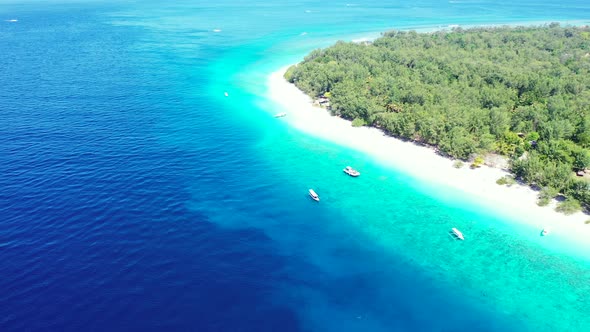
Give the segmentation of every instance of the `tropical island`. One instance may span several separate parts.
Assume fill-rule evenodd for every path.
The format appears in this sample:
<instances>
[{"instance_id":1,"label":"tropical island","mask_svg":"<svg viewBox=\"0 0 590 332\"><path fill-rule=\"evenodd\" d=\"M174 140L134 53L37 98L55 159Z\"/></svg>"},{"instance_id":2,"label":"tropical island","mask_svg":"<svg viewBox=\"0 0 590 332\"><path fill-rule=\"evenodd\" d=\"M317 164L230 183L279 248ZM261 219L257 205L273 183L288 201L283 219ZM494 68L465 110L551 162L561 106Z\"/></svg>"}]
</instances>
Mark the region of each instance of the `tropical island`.
<instances>
[{"instance_id":1,"label":"tropical island","mask_svg":"<svg viewBox=\"0 0 590 332\"><path fill-rule=\"evenodd\" d=\"M547 205L551 199L559 196L563 199L556 209L566 213L590 208L590 72L590 27L562 27L556 23L538 27L500 27L461 29L424 33L397 31L388 32L372 42L339 42L332 47L313 51L302 62L287 69L284 77L335 115L351 121L353 126L369 126L379 128L389 135L434 147L440 154L472 163L477 168L488 155L502 155L509 160L508 167L515 177L499 179L500 184L509 183L515 179L540 189L538 205Z\"/></svg>"}]
</instances>

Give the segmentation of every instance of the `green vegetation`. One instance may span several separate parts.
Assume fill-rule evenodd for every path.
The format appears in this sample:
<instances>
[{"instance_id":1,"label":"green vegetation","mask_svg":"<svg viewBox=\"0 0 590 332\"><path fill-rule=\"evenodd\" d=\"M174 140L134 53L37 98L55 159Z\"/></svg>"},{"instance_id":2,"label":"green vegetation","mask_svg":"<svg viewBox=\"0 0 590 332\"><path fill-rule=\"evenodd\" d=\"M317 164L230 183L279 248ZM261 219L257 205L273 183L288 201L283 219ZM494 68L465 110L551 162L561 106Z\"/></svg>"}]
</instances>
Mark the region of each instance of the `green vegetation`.
<instances>
[{"instance_id":1,"label":"green vegetation","mask_svg":"<svg viewBox=\"0 0 590 332\"><path fill-rule=\"evenodd\" d=\"M495 182L499 185L505 185L510 186L516 183L516 181L514 178L514 177L508 175L503 177L502 177Z\"/></svg>"},{"instance_id":2,"label":"green vegetation","mask_svg":"<svg viewBox=\"0 0 590 332\"><path fill-rule=\"evenodd\" d=\"M427 33L391 31L369 44L361 44L340 42L326 49L313 51L299 64L288 69L284 77L311 96L329 96L332 113L355 122L378 127L394 136L436 146L441 153L464 160L491 152L495 152L512 158L511 169L518 179L535 186L554 188L567 197L567 207L575 200L581 202L586 208L590 207L590 182L574 176L574 171L590 168L590 27L562 27L557 24L542 27L515 27L460 29Z\"/></svg>"},{"instance_id":3,"label":"green vegetation","mask_svg":"<svg viewBox=\"0 0 590 332\"><path fill-rule=\"evenodd\" d=\"M352 122L352 126L354 127L358 127L365 126L366 124L365 120L361 118L355 118Z\"/></svg>"},{"instance_id":4,"label":"green vegetation","mask_svg":"<svg viewBox=\"0 0 590 332\"><path fill-rule=\"evenodd\" d=\"M559 206L556 207L556 211L561 212L567 215L568 215L572 214L581 210L581 207L580 202L573 198L567 198L567 199L557 205Z\"/></svg>"},{"instance_id":5,"label":"green vegetation","mask_svg":"<svg viewBox=\"0 0 590 332\"><path fill-rule=\"evenodd\" d=\"M484 163L485 161L482 157L478 156L476 157L475 157L473 162L472 163L470 167L473 168L477 168L481 167Z\"/></svg>"},{"instance_id":6,"label":"green vegetation","mask_svg":"<svg viewBox=\"0 0 590 332\"><path fill-rule=\"evenodd\" d=\"M453 163L453 167L459 169L463 167L464 165L464 163L462 161L458 160L457 160Z\"/></svg>"},{"instance_id":7,"label":"green vegetation","mask_svg":"<svg viewBox=\"0 0 590 332\"><path fill-rule=\"evenodd\" d=\"M540 192L538 198L538 202L536 203L540 206L545 206L549 204L552 199L559 195L559 191L557 189L550 187L544 187Z\"/></svg>"},{"instance_id":8,"label":"green vegetation","mask_svg":"<svg viewBox=\"0 0 590 332\"><path fill-rule=\"evenodd\" d=\"M549 205L550 201L550 199L545 197L539 197L539 199L537 201L537 205L542 207L545 206Z\"/></svg>"}]
</instances>

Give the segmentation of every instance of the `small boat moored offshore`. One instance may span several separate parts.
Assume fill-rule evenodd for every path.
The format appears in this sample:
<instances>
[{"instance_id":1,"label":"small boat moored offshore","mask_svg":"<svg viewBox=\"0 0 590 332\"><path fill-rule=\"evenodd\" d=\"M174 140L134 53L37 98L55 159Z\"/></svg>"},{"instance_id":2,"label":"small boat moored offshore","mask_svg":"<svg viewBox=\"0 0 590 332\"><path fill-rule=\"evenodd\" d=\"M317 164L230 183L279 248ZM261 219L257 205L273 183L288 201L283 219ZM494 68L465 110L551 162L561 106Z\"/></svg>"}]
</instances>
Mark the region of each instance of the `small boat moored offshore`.
<instances>
[{"instance_id":1,"label":"small boat moored offshore","mask_svg":"<svg viewBox=\"0 0 590 332\"><path fill-rule=\"evenodd\" d=\"M224 92L225 97L228 97L229 96L228 92Z\"/></svg>"},{"instance_id":2,"label":"small boat moored offshore","mask_svg":"<svg viewBox=\"0 0 590 332\"><path fill-rule=\"evenodd\" d=\"M278 118L283 117L287 115L287 113L283 112L279 113L278 113L273 116L276 118Z\"/></svg>"},{"instance_id":3,"label":"small boat moored offshore","mask_svg":"<svg viewBox=\"0 0 590 332\"><path fill-rule=\"evenodd\" d=\"M548 228L544 228L541 233L542 236L545 236L549 234L550 233L550 229Z\"/></svg>"},{"instance_id":4,"label":"small boat moored offshore","mask_svg":"<svg viewBox=\"0 0 590 332\"><path fill-rule=\"evenodd\" d=\"M309 196L314 200L318 202L320 201L319 197L316 192L312 189L309 189Z\"/></svg>"},{"instance_id":5,"label":"small boat moored offshore","mask_svg":"<svg viewBox=\"0 0 590 332\"><path fill-rule=\"evenodd\" d=\"M358 177L360 174L361 173L349 166L348 166L342 170L349 175L353 177Z\"/></svg>"},{"instance_id":6,"label":"small boat moored offshore","mask_svg":"<svg viewBox=\"0 0 590 332\"><path fill-rule=\"evenodd\" d=\"M464 237L462 233L456 228L452 228L452 232L456 237L456 238L460 240L464 240Z\"/></svg>"}]
</instances>

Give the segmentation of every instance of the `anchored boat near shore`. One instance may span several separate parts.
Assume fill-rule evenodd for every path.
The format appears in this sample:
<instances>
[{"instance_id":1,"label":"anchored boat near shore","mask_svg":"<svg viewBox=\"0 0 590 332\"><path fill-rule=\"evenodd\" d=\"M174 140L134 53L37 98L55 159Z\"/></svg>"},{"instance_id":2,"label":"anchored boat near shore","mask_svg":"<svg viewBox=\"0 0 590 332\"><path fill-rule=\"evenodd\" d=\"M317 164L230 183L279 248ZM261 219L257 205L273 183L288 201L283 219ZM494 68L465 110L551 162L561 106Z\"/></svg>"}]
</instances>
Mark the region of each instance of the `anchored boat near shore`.
<instances>
[{"instance_id":1,"label":"anchored boat near shore","mask_svg":"<svg viewBox=\"0 0 590 332\"><path fill-rule=\"evenodd\" d=\"M462 233L456 228L452 228L452 232L455 236L456 238L460 240L464 240L464 237Z\"/></svg>"},{"instance_id":2,"label":"anchored boat near shore","mask_svg":"<svg viewBox=\"0 0 590 332\"><path fill-rule=\"evenodd\" d=\"M319 196L313 189L309 189L309 196L314 200L318 202L320 201Z\"/></svg>"},{"instance_id":3,"label":"anchored boat near shore","mask_svg":"<svg viewBox=\"0 0 590 332\"><path fill-rule=\"evenodd\" d=\"M353 177L358 177L360 174L361 173L349 166L348 166L342 170L349 175Z\"/></svg>"}]
</instances>

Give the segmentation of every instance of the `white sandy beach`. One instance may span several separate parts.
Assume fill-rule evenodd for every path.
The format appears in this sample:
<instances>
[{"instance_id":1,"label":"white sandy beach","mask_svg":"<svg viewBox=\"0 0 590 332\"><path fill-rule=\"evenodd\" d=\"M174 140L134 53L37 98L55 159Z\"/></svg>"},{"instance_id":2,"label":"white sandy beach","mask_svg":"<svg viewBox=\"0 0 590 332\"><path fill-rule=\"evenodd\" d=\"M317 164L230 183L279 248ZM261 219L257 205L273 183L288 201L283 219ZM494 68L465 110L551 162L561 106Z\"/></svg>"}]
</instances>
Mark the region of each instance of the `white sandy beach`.
<instances>
[{"instance_id":1,"label":"white sandy beach","mask_svg":"<svg viewBox=\"0 0 590 332\"><path fill-rule=\"evenodd\" d=\"M352 127L351 122L331 115L327 110L314 106L310 98L282 77L288 67L284 67L270 75L268 82L268 97L288 115L283 119L296 128L307 133L365 153L411 176L439 185L453 187L474 197L488 205L508 212L515 220L531 227L531 232L536 231L536 236L545 226L551 229L551 236L582 247L590 248L590 226L584 223L590 217L582 213L567 216L555 211L552 206L540 207L536 204L538 193L526 186L519 185L503 186L496 184L496 180L509 173L503 170L486 166L472 170L467 163L460 169L453 167L454 161L436 154L434 150L388 136L376 128L362 127Z\"/></svg>"}]
</instances>

